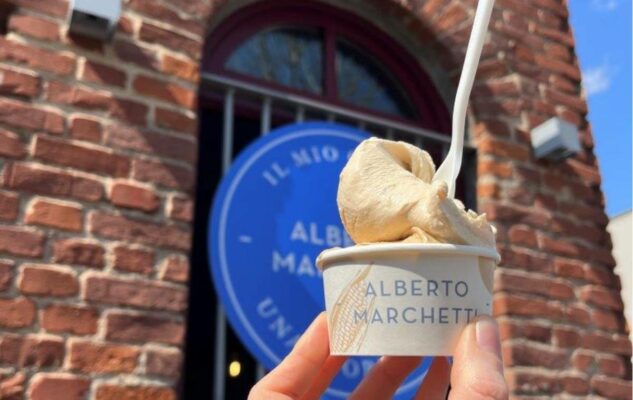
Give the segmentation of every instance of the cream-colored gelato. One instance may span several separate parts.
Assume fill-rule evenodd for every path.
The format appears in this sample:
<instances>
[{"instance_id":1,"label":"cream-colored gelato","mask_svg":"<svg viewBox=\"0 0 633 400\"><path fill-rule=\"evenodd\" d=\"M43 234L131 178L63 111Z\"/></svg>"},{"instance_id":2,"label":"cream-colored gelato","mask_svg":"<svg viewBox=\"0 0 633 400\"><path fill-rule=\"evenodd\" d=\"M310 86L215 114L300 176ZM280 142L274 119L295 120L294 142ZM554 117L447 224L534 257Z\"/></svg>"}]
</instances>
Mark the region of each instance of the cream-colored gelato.
<instances>
[{"instance_id":1,"label":"cream-colored gelato","mask_svg":"<svg viewBox=\"0 0 633 400\"><path fill-rule=\"evenodd\" d=\"M443 182L432 182L435 166L429 154L407 143L371 138L362 142L355 150L341 174L337 197L339 211L344 225L351 238L357 243L404 241L408 242L466 244L495 248L495 230L487 221L485 216L466 209L461 202L447 197L447 184Z\"/></svg>"}]
</instances>

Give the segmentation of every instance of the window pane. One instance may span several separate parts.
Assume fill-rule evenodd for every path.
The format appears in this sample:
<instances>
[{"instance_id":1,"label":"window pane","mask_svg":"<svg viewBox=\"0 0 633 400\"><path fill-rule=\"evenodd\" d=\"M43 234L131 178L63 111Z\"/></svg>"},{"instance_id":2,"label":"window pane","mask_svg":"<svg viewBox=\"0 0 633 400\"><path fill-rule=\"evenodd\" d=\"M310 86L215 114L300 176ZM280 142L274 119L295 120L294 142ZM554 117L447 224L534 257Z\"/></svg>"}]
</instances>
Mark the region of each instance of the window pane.
<instances>
[{"instance_id":1,"label":"window pane","mask_svg":"<svg viewBox=\"0 0 633 400\"><path fill-rule=\"evenodd\" d=\"M344 41L338 41L336 51L336 80L339 99L350 104L407 118L413 118L413 109L400 86L383 67L365 52Z\"/></svg>"},{"instance_id":2,"label":"window pane","mask_svg":"<svg viewBox=\"0 0 633 400\"><path fill-rule=\"evenodd\" d=\"M309 30L294 28L275 28L270 30L259 32L244 42L231 54L224 66L228 69L252 77L317 94L322 94L322 36L315 30Z\"/></svg>"}]
</instances>

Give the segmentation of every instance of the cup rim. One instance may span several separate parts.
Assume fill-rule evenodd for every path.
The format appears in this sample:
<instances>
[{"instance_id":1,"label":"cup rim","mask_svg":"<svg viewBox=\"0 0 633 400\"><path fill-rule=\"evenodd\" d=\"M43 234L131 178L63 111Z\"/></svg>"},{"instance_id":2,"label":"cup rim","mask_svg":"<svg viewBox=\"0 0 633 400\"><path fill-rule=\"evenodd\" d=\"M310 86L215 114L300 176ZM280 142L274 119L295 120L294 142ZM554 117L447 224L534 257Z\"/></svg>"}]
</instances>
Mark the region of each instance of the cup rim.
<instances>
[{"instance_id":1,"label":"cup rim","mask_svg":"<svg viewBox=\"0 0 633 400\"><path fill-rule=\"evenodd\" d=\"M318 257L316 261L318 268L324 269L326 265L343 258L348 258L352 256L369 256L379 254L416 251L421 253L438 254L454 254L484 257L491 259L498 263L501 258L499 254L496 250L480 246L447 244L443 243L374 243L372 244L363 244L352 246L345 248L333 248L323 251Z\"/></svg>"}]
</instances>

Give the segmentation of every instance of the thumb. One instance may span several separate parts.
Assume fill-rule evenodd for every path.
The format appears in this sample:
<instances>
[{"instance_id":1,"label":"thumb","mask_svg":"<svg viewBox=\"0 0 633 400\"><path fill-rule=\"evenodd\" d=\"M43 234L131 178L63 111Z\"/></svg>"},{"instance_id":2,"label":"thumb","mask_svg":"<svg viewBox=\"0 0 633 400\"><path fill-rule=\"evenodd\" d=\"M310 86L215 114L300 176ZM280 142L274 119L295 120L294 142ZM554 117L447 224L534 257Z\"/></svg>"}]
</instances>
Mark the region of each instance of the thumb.
<instances>
[{"instance_id":1,"label":"thumb","mask_svg":"<svg viewBox=\"0 0 633 400\"><path fill-rule=\"evenodd\" d=\"M483 316L468 324L461 335L455 351L453 367L451 373L451 390L449 400L507 400L509 395L507 385L504 378L498 327L493 318L487 316Z\"/></svg>"}]
</instances>

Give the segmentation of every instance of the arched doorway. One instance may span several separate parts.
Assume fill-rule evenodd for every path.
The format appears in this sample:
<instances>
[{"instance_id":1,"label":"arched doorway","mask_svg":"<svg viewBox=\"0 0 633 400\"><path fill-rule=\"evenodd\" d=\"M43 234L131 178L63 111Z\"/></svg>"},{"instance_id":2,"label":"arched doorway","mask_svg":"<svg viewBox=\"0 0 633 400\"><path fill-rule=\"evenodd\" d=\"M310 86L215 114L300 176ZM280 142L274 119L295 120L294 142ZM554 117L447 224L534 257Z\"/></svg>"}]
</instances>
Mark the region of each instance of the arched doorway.
<instances>
[{"instance_id":1,"label":"arched doorway","mask_svg":"<svg viewBox=\"0 0 633 400\"><path fill-rule=\"evenodd\" d=\"M249 388L262 372L219 313L207 263L207 223L210 205L217 183L235 155L256 138L281 125L297 121L319 120L340 122L356 126L378 136L408 141L426 149L438 163L448 149L450 126L449 112L428 75L407 51L382 30L352 13L321 3L280 0L256 3L238 10L216 27L207 40L201 65L199 159L190 293L184 390L186 398L245 398ZM469 207L474 207L474 187L466 187L461 183L457 192ZM228 378L227 367L233 360L240 360L241 372L237 378ZM474 173L474 153L467 152L463 177Z\"/></svg>"}]
</instances>

